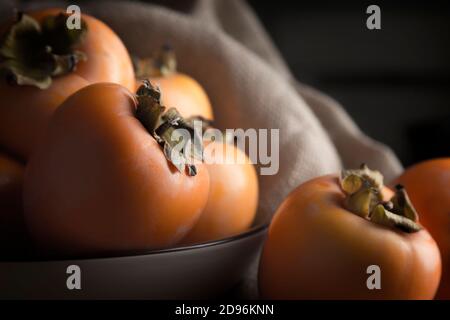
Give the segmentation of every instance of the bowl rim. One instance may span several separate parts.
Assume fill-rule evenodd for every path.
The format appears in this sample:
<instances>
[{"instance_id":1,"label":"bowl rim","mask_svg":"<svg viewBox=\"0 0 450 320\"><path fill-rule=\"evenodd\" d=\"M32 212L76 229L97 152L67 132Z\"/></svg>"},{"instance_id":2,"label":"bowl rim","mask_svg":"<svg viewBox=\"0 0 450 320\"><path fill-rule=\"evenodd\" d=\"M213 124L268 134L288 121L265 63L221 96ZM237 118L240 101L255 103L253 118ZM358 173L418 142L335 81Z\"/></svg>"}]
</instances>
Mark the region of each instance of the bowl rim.
<instances>
[{"instance_id":1,"label":"bowl rim","mask_svg":"<svg viewBox=\"0 0 450 320\"><path fill-rule=\"evenodd\" d=\"M11 263L29 263L52 262L77 261L100 260L137 257L149 255L159 255L185 251L202 249L208 247L212 247L228 243L252 236L268 229L270 223L264 223L262 224L256 225L248 229L247 231L223 238L214 240L176 247L165 248L161 249L145 250L129 251L114 253L108 253L95 255L91 255L67 257L62 256L56 257L41 257L22 259L0 260L0 264Z\"/></svg>"}]
</instances>

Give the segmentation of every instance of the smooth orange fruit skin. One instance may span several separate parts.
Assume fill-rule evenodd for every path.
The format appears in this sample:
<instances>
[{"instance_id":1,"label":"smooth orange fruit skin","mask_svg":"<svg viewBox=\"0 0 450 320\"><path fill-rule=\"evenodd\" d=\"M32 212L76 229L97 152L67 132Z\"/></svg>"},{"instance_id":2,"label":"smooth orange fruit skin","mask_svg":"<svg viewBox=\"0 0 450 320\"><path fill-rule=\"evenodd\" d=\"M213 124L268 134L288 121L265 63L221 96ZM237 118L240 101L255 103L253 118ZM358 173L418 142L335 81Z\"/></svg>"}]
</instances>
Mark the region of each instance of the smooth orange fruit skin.
<instances>
[{"instance_id":1,"label":"smooth orange fruit skin","mask_svg":"<svg viewBox=\"0 0 450 320\"><path fill-rule=\"evenodd\" d=\"M42 90L32 86L11 86L2 81L0 83L0 97L2 101L0 104L0 144L11 152L25 160L35 151L44 133L51 115L66 98L83 87L89 84L86 80L75 74L70 74L63 77L54 79L50 89Z\"/></svg>"},{"instance_id":2,"label":"smooth orange fruit skin","mask_svg":"<svg viewBox=\"0 0 450 320\"><path fill-rule=\"evenodd\" d=\"M3 153L0 153L0 252L3 254L12 254L19 255L23 250L27 243L27 233L23 215L22 204L22 193L24 166L20 163Z\"/></svg>"},{"instance_id":3,"label":"smooth orange fruit skin","mask_svg":"<svg viewBox=\"0 0 450 320\"><path fill-rule=\"evenodd\" d=\"M192 177L178 171L166 159L159 145L135 117L136 99L126 88L115 84L104 83L91 85L82 89L70 97L55 113L42 146L31 159L26 172L24 195L25 216L32 236L40 248L49 253L59 253L79 255L154 249L172 246L187 234L199 217L208 200L209 176L203 165L198 165L198 174Z\"/></svg>"},{"instance_id":4,"label":"smooth orange fruit skin","mask_svg":"<svg viewBox=\"0 0 450 320\"><path fill-rule=\"evenodd\" d=\"M50 117L59 105L69 96L83 87L96 82L114 82L133 90L135 83L132 62L124 45L115 33L101 21L87 15L82 15L88 26L88 32L84 42L79 49L87 54L88 60L80 62L74 72L64 76L53 78L52 84L48 89L42 90L33 86L11 86L2 79L0 83L0 144L10 152L25 160L29 158L36 148L44 132ZM40 22L45 16L66 11L61 9L48 9L28 13Z\"/></svg>"},{"instance_id":5,"label":"smooth orange fruit skin","mask_svg":"<svg viewBox=\"0 0 450 320\"><path fill-rule=\"evenodd\" d=\"M162 104L168 108L173 107L177 109L183 117L200 116L204 117L205 119L212 120L214 119L211 104L206 93L200 84L190 76L180 73L177 73L166 76L149 78L152 83L158 86L162 94ZM142 81L136 80L136 90L142 83Z\"/></svg>"},{"instance_id":6,"label":"smooth orange fruit skin","mask_svg":"<svg viewBox=\"0 0 450 320\"><path fill-rule=\"evenodd\" d=\"M419 218L421 223L430 233L436 241L441 251L443 266L443 270L441 282L436 298L439 299L450 299L450 158L441 158L427 161L417 164L409 168L395 181L393 185L398 184L404 185L413 204L419 214Z\"/></svg>"},{"instance_id":7,"label":"smooth orange fruit skin","mask_svg":"<svg viewBox=\"0 0 450 320\"><path fill-rule=\"evenodd\" d=\"M208 171L210 178L210 187L208 201L206 206L194 227L182 241L182 243L187 244L203 242L211 240L216 240L240 233L248 229L251 225L255 217L258 201L258 180L254 167L244 152L232 145L214 142L207 146L211 150L211 155L205 150L205 165ZM226 163L208 163L214 156L221 160L224 155ZM239 163L236 159L243 159L246 163Z\"/></svg>"},{"instance_id":8,"label":"smooth orange fruit skin","mask_svg":"<svg viewBox=\"0 0 450 320\"><path fill-rule=\"evenodd\" d=\"M260 292L263 298L274 299L432 299L438 287L441 273L441 262L438 247L433 239L426 230L410 234L375 224L343 209L344 195L339 186L337 176L324 176L306 182L293 191L283 202L277 211L270 226L268 235L260 261L259 278ZM369 290L366 283L369 276L366 269L371 265L378 265L381 270L381 290Z\"/></svg>"}]
</instances>

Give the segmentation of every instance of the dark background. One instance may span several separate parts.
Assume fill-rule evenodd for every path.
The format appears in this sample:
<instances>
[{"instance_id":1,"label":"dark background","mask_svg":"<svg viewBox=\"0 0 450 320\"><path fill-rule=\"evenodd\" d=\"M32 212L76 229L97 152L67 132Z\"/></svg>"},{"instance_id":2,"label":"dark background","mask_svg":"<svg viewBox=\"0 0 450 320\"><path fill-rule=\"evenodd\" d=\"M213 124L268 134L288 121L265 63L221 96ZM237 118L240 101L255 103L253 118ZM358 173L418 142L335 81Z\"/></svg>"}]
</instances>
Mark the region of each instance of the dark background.
<instances>
[{"instance_id":1,"label":"dark background","mask_svg":"<svg viewBox=\"0 0 450 320\"><path fill-rule=\"evenodd\" d=\"M349 1L343 2L305 1L266 1L248 0L253 7L299 81L313 85L338 100L367 134L391 146L405 165L429 158L450 155L450 1ZM366 9L372 3L381 7L381 30L367 30L366 25Z\"/></svg>"}]
</instances>

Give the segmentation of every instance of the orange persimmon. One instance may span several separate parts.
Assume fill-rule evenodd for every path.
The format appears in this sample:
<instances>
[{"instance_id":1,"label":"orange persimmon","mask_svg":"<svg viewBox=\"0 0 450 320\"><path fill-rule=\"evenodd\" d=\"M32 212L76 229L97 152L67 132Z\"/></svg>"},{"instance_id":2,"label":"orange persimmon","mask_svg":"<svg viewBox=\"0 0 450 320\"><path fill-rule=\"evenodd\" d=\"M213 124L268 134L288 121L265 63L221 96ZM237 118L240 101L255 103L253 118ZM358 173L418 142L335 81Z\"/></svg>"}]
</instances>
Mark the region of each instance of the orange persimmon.
<instances>
[{"instance_id":1,"label":"orange persimmon","mask_svg":"<svg viewBox=\"0 0 450 320\"><path fill-rule=\"evenodd\" d=\"M259 285L261 294L264 298L275 299L433 299L438 286L441 272L441 262L438 248L434 240L426 230L421 228L416 219L397 203L404 193L396 193L390 202L384 202L383 196L392 193L377 180L358 170L350 170L340 178L334 175L323 176L309 181L301 185L286 198L278 209L271 223L261 259L259 273ZM379 287L369 289L368 284L372 266L379 267Z\"/></svg>"},{"instance_id":2,"label":"orange persimmon","mask_svg":"<svg viewBox=\"0 0 450 320\"><path fill-rule=\"evenodd\" d=\"M417 209L420 214L420 219L421 223L430 233L436 241L439 247L442 256L443 270L441 283L436 296L437 299L450 299L450 195L450 158L441 158L422 162L409 168L395 181L393 185L399 184L404 186L408 191L409 196L412 203Z\"/></svg>"},{"instance_id":3,"label":"orange persimmon","mask_svg":"<svg viewBox=\"0 0 450 320\"><path fill-rule=\"evenodd\" d=\"M205 149L205 165L208 171L210 178L210 190L207 204L195 226L181 242L185 244L188 244L220 239L242 232L249 228L253 221L256 213L258 198L258 182L255 170L249 159L243 151L233 145L220 142L210 142Z\"/></svg>"},{"instance_id":4,"label":"orange persimmon","mask_svg":"<svg viewBox=\"0 0 450 320\"><path fill-rule=\"evenodd\" d=\"M175 54L170 46L164 46L152 57L140 60L135 58L136 80L136 88L140 86L142 79L148 79L153 83L157 85L162 93L162 102L164 106L177 108L183 117L200 116L208 120L213 120L213 113L210 101L203 87L194 79L188 75L177 71Z\"/></svg>"},{"instance_id":5,"label":"orange persimmon","mask_svg":"<svg viewBox=\"0 0 450 320\"><path fill-rule=\"evenodd\" d=\"M32 12L27 15L21 14L16 21L0 28L3 39L9 39L0 43L0 60L2 60L3 76L0 81L0 144L12 153L26 160L33 152L45 129L49 118L54 111L67 97L88 84L96 82L115 82L134 91L134 73L131 60L122 42L110 28L100 21L87 15L82 14L83 28L78 37L74 37L65 24L64 9L48 9ZM44 37L43 29L48 30ZM65 38L61 40L65 35L72 43Z\"/></svg>"},{"instance_id":6,"label":"orange persimmon","mask_svg":"<svg viewBox=\"0 0 450 320\"><path fill-rule=\"evenodd\" d=\"M30 86L10 86L5 82L0 80L0 99L2 99L2 103L0 103L0 144L13 153L26 160L32 153L38 144L40 139L45 131L48 122L52 114L65 99L67 97L81 88L89 84L86 80L75 74L69 74L54 80L51 87L45 90Z\"/></svg>"},{"instance_id":7,"label":"orange persimmon","mask_svg":"<svg viewBox=\"0 0 450 320\"><path fill-rule=\"evenodd\" d=\"M86 54L86 61L80 61L73 72L87 81L92 83L103 82L110 82L119 84L134 92L135 87L135 78L133 66L130 56L125 46L119 37L111 28L101 21L87 14L82 14L81 18L86 23L87 31L83 40L76 49ZM55 16L59 14L65 14L65 9L53 8L30 12L29 15L41 23L47 16Z\"/></svg>"},{"instance_id":8,"label":"orange persimmon","mask_svg":"<svg viewBox=\"0 0 450 320\"><path fill-rule=\"evenodd\" d=\"M73 254L77 255L142 250L168 247L176 243L186 235L196 222L206 204L209 186L209 175L202 163L195 166L177 166L167 160L165 155L170 154L170 146L166 136L175 125L174 121L165 118L171 110L161 116L164 122L156 127L157 120L163 109L151 88L144 85L135 97L125 88L116 84L102 83L87 86L68 98L53 116L46 135L41 146L30 160L25 177L24 195L25 217L32 237L41 249L51 253ZM156 141L155 132L161 140ZM179 124L181 119L175 114Z\"/></svg>"},{"instance_id":9,"label":"orange persimmon","mask_svg":"<svg viewBox=\"0 0 450 320\"><path fill-rule=\"evenodd\" d=\"M27 242L27 233L23 215L22 204L22 190L24 169L23 165L5 154L1 152L0 157L0 255L20 255Z\"/></svg>"}]
</instances>

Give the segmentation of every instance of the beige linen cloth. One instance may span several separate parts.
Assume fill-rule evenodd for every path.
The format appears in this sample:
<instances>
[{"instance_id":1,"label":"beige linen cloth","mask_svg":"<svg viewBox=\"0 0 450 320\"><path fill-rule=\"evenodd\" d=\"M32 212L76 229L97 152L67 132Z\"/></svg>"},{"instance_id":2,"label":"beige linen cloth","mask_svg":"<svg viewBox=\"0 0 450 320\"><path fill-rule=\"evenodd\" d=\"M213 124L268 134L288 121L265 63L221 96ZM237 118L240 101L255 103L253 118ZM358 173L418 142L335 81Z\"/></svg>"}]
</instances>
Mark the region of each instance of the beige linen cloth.
<instances>
[{"instance_id":1,"label":"beige linen cloth","mask_svg":"<svg viewBox=\"0 0 450 320\"><path fill-rule=\"evenodd\" d=\"M280 129L280 162L278 174L271 176L260 176L260 218L266 219L272 215L284 197L299 184L315 176L337 172L343 167L355 167L364 162L383 173L388 181L403 169L398 160L390 149L366 136L357 126L338 103L324 94L295 80L281 56L247 3L239 0L197 0L184 11L175 11L152 4L128 1L94 1L78 3L82 12L88 13L106 22L121 38L131 53L140 56L147 56L164 43L171 43L176 51L180 70L192 76L201 83L206 90L212 103L218 128L269 128ZM36 1L21 7L20 1L7 1L0 5L2 17L10 15L14 6L22 9L44 7L52 5L64 6L78 2L74 1L62 1L56 2ZM254 281L250 281L246 288L254 291Z\"/></svg>"}]
</instances>

